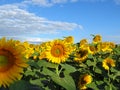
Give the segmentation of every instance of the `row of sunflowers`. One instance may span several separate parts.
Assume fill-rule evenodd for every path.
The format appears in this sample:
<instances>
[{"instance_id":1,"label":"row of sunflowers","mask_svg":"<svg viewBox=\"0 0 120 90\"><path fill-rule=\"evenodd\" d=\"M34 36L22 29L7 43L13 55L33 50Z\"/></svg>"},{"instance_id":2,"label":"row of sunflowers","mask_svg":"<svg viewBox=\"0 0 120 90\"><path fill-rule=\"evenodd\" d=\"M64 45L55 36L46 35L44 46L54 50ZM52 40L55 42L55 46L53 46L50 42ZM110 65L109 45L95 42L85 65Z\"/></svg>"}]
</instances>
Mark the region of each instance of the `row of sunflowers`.
<instances>
[{"instance_id":1,"label":"row of sunflowers","mask_svg":"<svg viewBox=\"0 0 120 90\"><path fill-rule=\"evenodd\" d=\"M32 44L26 41L22 42L18 40L11 39L7 39L4 37L0 39L0 90L119 90L120 88L119 84L120 82L120 50L120 46L112 42L103 42L102 39L101 35L92 35L92 42L88 42L88 40L86 39L79 40L81 41L77 43L74 43L74 37L71 36L65 37L62 39L57 39L45 42L43 42L39 44Z\"/></svg>"}]
</instances>

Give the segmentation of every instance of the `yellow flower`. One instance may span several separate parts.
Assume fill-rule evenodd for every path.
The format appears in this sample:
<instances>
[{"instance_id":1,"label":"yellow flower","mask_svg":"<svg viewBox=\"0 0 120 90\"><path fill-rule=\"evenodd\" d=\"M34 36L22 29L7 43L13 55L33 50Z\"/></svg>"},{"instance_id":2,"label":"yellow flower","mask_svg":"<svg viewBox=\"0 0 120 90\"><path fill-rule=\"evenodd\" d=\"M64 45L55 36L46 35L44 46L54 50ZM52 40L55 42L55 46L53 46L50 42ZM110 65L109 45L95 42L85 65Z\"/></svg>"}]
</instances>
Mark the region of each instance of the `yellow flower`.
<instances>
[{"instance_id":1,"label":"yellow flower","mask_svg":"<svg viewBox=\"0 0 120 90\"><path fill-rule=\"evenodd\" d=\"M98 50L96 46L94 45L89 45L88 48L88 53L92 54L96 54L94 53L98 52Z\"/></svg>"},{"instance_id":2,"label":"yellow flower","mask_svg":"<svg viewBox=\"0 0 120 90\"><path fill-rule=\"evenodd\" d=\"M37 59L37 55L34 55L33 58L35 61Z\"/></svg>"},{"instance_id":3,"label":"yellow flower","mask_svg":"<svg viewBox=\"0 0 120 90\"><path fill-rule=\"evenodd\" d=\"M68 43L73 43L74 42L74 38L71 36L67 36L69 37L65 37L64 41Z\"/></svg>"},{"instance_id":4,"label":"yellow flower","mask_svg":"<svg viewBox=\"0 0 120 90\"><path fill-rule=\"evenodd\" d=\"M75 57L74 60L80 63L84 61L85 61L88 56L88 50L86 49L79 49L81 50L77 50L75 53Z\"/></svg>"},{"instance_id":5,"label":"yellow flower","mask_svg":"<svg viewBox=\"0 0 120 90\"><path fill-rule=\"evenodd\" d=\"M23 57L22 53L24 49L24 48L18 45L19 46L16 46L14 41L12 39L10 40L6 40L5 38L1 38L3 39L0 39L0 88L1 86L6 87L10 85L10 84L17 80L20 80L22 78L23 68L25 68L29 65L26 64L26 60L23 59Z\"/></svg>"},{"instance_id":6,"label":"yellow flower","mask_svg":"<svg viewBox=\"0 0 120 90\"><path fill-rule=\"evenodd\" d=\"M21 45L25 48L25 51L22 53L26 54L23 56L27 59L29 59L35 51L34 48L35 47L31 44L30 44L26 41L27 42L23 42Z\"/></svg>"},{"instance_id":7,"label":"yellow flower","mask_svg":"<svg viewBox=\"0 0 120 90\"><path fill-rule=\"evenodd\" d=\"M82 39L80 42L80 46L81 48L87 45L88 43L87 39Z\"/></svg>"},{"instance_id":8,"label":"yellow flower","mask_svg":"<svg viewBox=\"0 0 120 90\"><path fill-rule=\"evenodd\" d=\"M70 53L71 53L69 49L69 43L68 45L65 41L59 40L53 40L55 41L51 41L49 45L48 43L48 46L46 48L46 59L47 57L48 61L51 61L53 63L58 63L58 64L62 62L65 62L67 58L68 58ZM70 46L71 48L71 45Z\"/></svg>"},{"instance_id":9,"label":"yellow flower","mask_svg":"<svg viewBox=\"0 0 120 90\"><path fill-rule=\"evenodd\" d=\"M41 54L38 56L39 60L43 60L42 59L46 58L46 53L47 52L43 51L39 53Z\"/></svg>"},{"instance_id":10,"label":"yellow flower","mask_svg":"<svg viewBox=\"0 0 120 90\"><path fill-rule=\"evenodd\" d=\"M102 41L102 37L100 35L96 35L95 37L94 35L93 42L94 43L96 44Z\"/></svg>"},{"instance_id":11,"label":"yellow flower","mask_svg":"<svg viewBox=\"0 0 120 90\"><path fill-rule=\"evenodd\" d=\"M113 42L109 42L109 45L111 49L114 48L115 48L115 43Z\"/></svg>"},{"instance_id":12,"label":"yellow flower","mask_svg":"<svg viewBox=\"0 0 120 90\"><path fill-rule=\"evenodd\" d=\"M102 50L100 51L107 52L105 51L110 52L114 49L112 48L115 48L115 44L112 42L102 42L98 44L97 47L99 51Z\"/></svg>"},{"instance_id":13,"label":"yellow flower","mask_svg":"<svg viewBox=\"0 0 120 90\"><path fill-rule=\"evenodd\" d=\"M92 81L92 76L87 74L83 74L85 75L80 76L78 84L78 88L81 90L87 89L86 85L91 83Z\"/></svg>"},{"instance_id":14,"label":"yellow flower","mask_svg":"<svg viewBox=\"0 0 120 90\"><path fill-rule=\"evenodd\" d=\"M115 61L114 60L110 58L107 58L103 60L102 65L104 68L104 69L109 70L110 67L115 67Z\"/></svg>"}]
</instances>

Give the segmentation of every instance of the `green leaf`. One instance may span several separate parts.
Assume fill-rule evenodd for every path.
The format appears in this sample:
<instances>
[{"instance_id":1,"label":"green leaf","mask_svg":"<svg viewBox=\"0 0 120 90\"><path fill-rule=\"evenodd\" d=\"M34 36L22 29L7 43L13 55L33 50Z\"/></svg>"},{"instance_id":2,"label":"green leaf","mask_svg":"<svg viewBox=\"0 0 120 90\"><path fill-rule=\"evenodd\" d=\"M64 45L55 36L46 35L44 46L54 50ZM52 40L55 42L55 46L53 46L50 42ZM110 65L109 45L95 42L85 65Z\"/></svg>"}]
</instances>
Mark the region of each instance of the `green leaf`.
<instances>
[{"instance_id":1,"label":"green leaf","mask_svg":"<svg viewBox=\"0 0 120 90\"><path fill-rule=\"evenodd\" d=\"M33 80L31 78L30 83L34 85L43 86L42 82L41 84L41 79L37 79Z\"/></svg>"},{"instance_id":2,"label":"green leaf","mask_svg":"<svg viewBox=\"0 0 120 90\"><path fill-rule=\"evenodd\" d=\"M96 81L96 84L99 85L103 84L105 82L101 81Z\"/></svg>"},{"instance_id":3,"label":"green leaf","mask_svg":"<svg viewBox=\"0 0 120 90\"><path fill-rule=\"evenodd\" d=\"M76 87L74 81L71 76L67 74L68 75L64 75L66 76L62 78L60 77L59 76L59 75L54 72L53 72L46 68L45 67L42 73L45 75L49 75L54 82L59 85L63 87L67 90L76 90Z\"/></svg>"},{"instance_id":4,"label":"green leaf","mask_svg":"<svg viewBox=\"0 0 120 90\"><path fill-rule=\"evenodd\" d=\"M90 60L87 60L86 63L88 66L95 66L96 64L97 63Z\"/></svg>"},{"instance_id":5,"label":"green leaf","mask_svg":"<svg viewBox=\"0 0 120 90\"><path fill-rule=\"evenodd\" d=\"M64 76L66 77L62 78L57 76L52 76L52 80L57 83L57 84L62 86L63 87L67 90L76 90L76 87L74 81L71 76L67 75Z\"/></svg>"},{"instance_id":6,"label":"green leaf","mask_svg":"<svg viewBox=\"0 0 120 90\"><path fill-rule=\"evenodd\" d=\"M32 75L31 76L35 75L35 71L34 73L29 67L26 72L25 70L24 76L25 75L26 76Z\"/></svg>"},{"instance_id":7,"label":"green leaf","mask_svg":"<svg viewBox=\"0 0 120 90\"><path fill-rule=\"evenodd\" d=\"M92 54L88 54L88 58L94 58Z\"/></svg>"},{"instance_id":8,"label":"green leaf","mask_svg":"<svg viewBox=\"0 0 120 90\"><path fill-rule=\"evenodd\" d=\"M106 85L105 88L105 90L111 90L110 87L111 86Z\"/></svg>"},{"instance_id":9,"label":"green leaf","mask_svg":"<svg viewBox=\"0 0 120 90\"><path fill-rule=\"evenodd\" d=\"M52 63L45 61L47 60L40 60L37 62L38 66L42 67L41 66L47 67L54 68L55 68L59 65L57 64Z\"/></svg>"},{"instance_id":10,"label":"green leaf","mask_svg":"<svg viewBox=\"0 0 120 90\"><path fill-rule=\"evenodd\" d=\"M96 84L94 83L96 82L90 82L92 83L85 85L88 87L93 89L94 90L99 90Z\"/></svg>"},{"instance_id":11,"label":"green leaf","mask_svg":"<svg viewBox=\"0 0 120 90\"><path fill-rule=\"evenodd\" d=\"M118 70L117 74L116 72L115 75L112 77L115 81L116 77L120 76L120 72Z\"/></svg>"},{"instance_id":12,"label":"green leaf","mask_svg":"<svg viewBox=\"0 0 120 90\"><path fill-rule=\"evenodd\" d=\"M30 84L27 82L23 80L19 80L21 81L18 81L14 83L11 85L10 84L9 90L30 90Z\"/></svg>"},{"instance_id":13,"label":"green leaf","mask_svg":"<svg viewBox=\"0 0 120 90\"><path fill-rule=\"evenodd\" d=\"M75 67L72 66L67 64L60 64L62 67L63 68L65 69L65 74L69 74L76 71Z\"/></svg>"},{"instance_id":14,"label":"green leaf","mask_svg":"<svg viewBox=\"0 0 120 90\"><path fill-rule=\"evenodd\" d=\"M118 90L117 86L116 88L112 83L111 86L112 90Z\"/></svg>"},{"instance_id":15,"label":"green leaf","mask_svg":"<svg viewBox=\"0 0 120 90\"><path fill-rule=\"evenodd\" d=\"M119 71L112 67L110 68L111 72L117 72Z\"/></svg>"},{"instance_id":16,"label":"green leaf","mask_svg":"<svg viewBox=\"0 0 120 90\"><path fill-rule=\"evenodd\" d=\"M95 72L99 74L102 74L102 70L98 68L95 68Z\"/></svg>"},{"instance_id":17,"label":"green leaf","mask_svg":"<svg viewBox=\"0 0 120 90\"><path fill-rule=\"evenodd\" d=\"M35 68L39 69L39 67L37 63L38 62L36 62L33 60L29 60L28 64L31 66L35 67Z\"/></svg>"}]
</instances>

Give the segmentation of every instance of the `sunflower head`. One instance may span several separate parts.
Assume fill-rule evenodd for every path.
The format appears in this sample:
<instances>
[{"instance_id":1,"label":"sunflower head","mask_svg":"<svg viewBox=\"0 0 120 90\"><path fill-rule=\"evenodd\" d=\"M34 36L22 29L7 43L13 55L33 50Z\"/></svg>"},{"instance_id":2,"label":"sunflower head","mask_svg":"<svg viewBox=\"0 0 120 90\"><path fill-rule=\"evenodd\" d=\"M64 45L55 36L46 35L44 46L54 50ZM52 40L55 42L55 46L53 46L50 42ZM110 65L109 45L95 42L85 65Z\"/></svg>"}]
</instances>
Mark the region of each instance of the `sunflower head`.
<instances>
[{"instance_id":1,"label":"sunflower head","mask_svg":"<svg viewBox=\"0 0 120 90\"><path fill-rule=\"evenodd\" d=\"M113 42L109 42L109 47L112 48L110 49L115 48L115 43Z\"/></svg>"},{"instance_id":2,"label":"sunflower head","mask_svg":"<svg viewBox=\"0 0 120 90\"><path fill-rule=\"evenodd\" d=\"M92 81L92 76L87 74L83 74L85 75L80 76L78 84L78 88L81 90L83 90L87 88L86 85L91 83Z\"/></svg>"},{"instance_id":3,"label":"sunflower head","mask_svg":"<svg viewBox=\"0 0 120 90\"><path fill-rule=\"evenodd\" d=\"M65 37L64 41L68 43L73 43L74 41L74 37L72 36L67 36L69 37Z\"/></svg>"},{"instance_id":4,"label":"sunflower head","mask_svg":"<svg viewBox=\"0 0 120 90\"><path fill-rule=\"evenodd\" d=\"M80 42L80 47L82 47L88 44L88 43L87 39L82 39Z\"/></svg>"},{"instance_id":5,"label":"sunflower head","mask_svg":"<svg viewBox=\"0 0 120 90\"><path fill-rule=\"evenodd\" d=\"M31 44L26 41L21 44L24 48L25 49L23 53L24 53L24 57L27 59L29 59L35 51L34 48L33 44Z\"/></svg>"},{"instance_id":6,"label":"sunflower head","mask_svg":"<svg viewBox=\"0 0 120 90\"><path fill-rule=\"evenodd\" d=\"M111 49L115 47L114 43L108 42L102 42L97 45L99 50L104 51L102 52L108 51L106 52L111 52L113 50Z\"/></svg>"},{"instance_id":7,"label":"sunflower head","mask_svg":"<svg viewBox=\"0 0 120 90\"><path fill-rule=\"evenodd\" d=\"M93 43L97 44L98 43L102 41L102 37L99 35L95 35L93 39Z\"/></svg>"},{"instance_id":8,"label":"sunflower head","mask_svg":"<svg viewBox=\"0 0 120 90\"><path fill-rule=\"evenodd\" d=\"M102 65L104 69L109 70L111 66L112 67L115 67L115 61L114 60L110 58L107 58L103 60Z\"/></svg>"},{"instance_id":9,"label":"sunflower head","mask_svg":"<svg viewBox=\"0 0 120 90\"><path fill-rule=\"evenodd\" d=\"M29 65L26 64L26 61L23 57L22 51L23 52L24 52L24 48L20 45L17 45L16 47L16 43L15 41L11 39L12 40L6 40L6 38L2 38L1 40L0 38L0 88L1 86L5 87L8 86L15 81L21 79L23 71L23 68L25 68Z\"/></svg>"},{"instance_id":10,"label":"sunflower head","mask_svg":"<svg viewBox=\"0 0 120 90\"><path fill-rule=\"evenodd\" d=\"M98 50L97 46L93 45L89 45L88 50L89 53L92 54L96 54L94 53L98 52Z\"/></svg>"},{"instance_id":11,"label":"sunflower head","mask_svg":"<svg viewBox=\"0 0 120 90\"><path fill-rule=\"evenodd\" d=\"M49 61L50 61L54 63L58 63L58 64L62 62L65 62L67 58L68 58L70 53L69 46L71 47L71 45L67 44L65 41L61 40L55 40L51 42L46 48L46 52L44 53L46 53L46 57L48 60Z\"/></svg>"},{"instance_id":12,"label":"sunflower head","mask_svg":"<svg viewBox=\"0 0 120 90\"><path fill-rule=\"evenodd\" d=\"M80 63L84 61L85 61L88 56L88 50L86 49L79 49L81 50L77 50L75 53L75 57L74 60Z\"/></svg>"}]
</instances>

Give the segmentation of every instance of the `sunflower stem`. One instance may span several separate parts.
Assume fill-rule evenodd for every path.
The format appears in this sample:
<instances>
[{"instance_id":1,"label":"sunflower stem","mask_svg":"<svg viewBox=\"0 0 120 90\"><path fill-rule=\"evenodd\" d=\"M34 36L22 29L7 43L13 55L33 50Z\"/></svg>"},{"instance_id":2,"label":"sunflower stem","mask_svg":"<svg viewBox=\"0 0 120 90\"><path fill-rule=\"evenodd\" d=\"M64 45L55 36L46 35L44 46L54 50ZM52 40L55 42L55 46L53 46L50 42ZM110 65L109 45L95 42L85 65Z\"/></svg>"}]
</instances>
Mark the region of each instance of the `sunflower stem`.
<instances>
[{"instance_id":1,"label":"sunflower stem","mask_svg":"<svg viewBox=\"0 0 120 90\"><path fill-rule=\"evenodd\" d=\"M108 79L110 90L112 90L111 83L110 74L110 70L108 70Z\"/></svg>"},{"instance_id":2,"label":"sunflower stem","mask_svg":"<svg viewBox=\"0 0 120 90\"><path fill-rule=\"evenodd\" d=\"M56 66L56 74L59 76L58 66Z\"/></svg>"}]
</instances>

